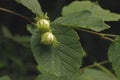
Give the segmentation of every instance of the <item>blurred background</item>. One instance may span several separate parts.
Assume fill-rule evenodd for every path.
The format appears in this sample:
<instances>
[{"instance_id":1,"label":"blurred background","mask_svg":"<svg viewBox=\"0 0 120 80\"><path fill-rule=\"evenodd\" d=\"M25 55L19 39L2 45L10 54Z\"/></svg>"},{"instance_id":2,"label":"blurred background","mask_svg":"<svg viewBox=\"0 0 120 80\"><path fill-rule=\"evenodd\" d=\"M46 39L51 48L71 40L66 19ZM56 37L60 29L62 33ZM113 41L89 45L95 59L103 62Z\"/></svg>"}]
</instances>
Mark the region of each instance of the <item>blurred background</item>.
<instances>
[{"instance_id":1,"label":"blurred background","mask_svg":"<svg viewBox=\"0 0 120 80\"><path fill-rule=\"evenodd\" d=\"M12 80L33 80L39 73L36 68L36 64L37 65L34 59L29 45L30 45L29 42L31 34L27 31L26 26L28 23L27 21L15 15L2 11L0 11L0 76L5 75L9 75L11 79ZM80 40L83 47L86 50L87 56L84 58L82 67L92 64L95 61L99 62L107 60L107 50L110 44L110 42L106 40L101 39L101 38L95 35L80 31L77 31L80 37ZM76 0L39 0L40 3L43 11L48 13L48 17L49 16L51 21L52 21L58 17L61 16L61 11L64 6L69 4ZM33 13L23 6L17 3L13 0L0 0L0 7L8 9L16 12L28 17L29 17L32 21L35 16ZM101 6L101 7L105 9L109 9L111 12L118 13L120 14L120 0L97 0L98 2ZM116 21L118 22L105 22L111 26L111 28L102 32L107 33L108 33L120 35L120 21ZM112 71L111 66L110 64L106 64L105 66ZM92 0L92 1L96 1L96 0Z\"/></svg>"}]
</instances>

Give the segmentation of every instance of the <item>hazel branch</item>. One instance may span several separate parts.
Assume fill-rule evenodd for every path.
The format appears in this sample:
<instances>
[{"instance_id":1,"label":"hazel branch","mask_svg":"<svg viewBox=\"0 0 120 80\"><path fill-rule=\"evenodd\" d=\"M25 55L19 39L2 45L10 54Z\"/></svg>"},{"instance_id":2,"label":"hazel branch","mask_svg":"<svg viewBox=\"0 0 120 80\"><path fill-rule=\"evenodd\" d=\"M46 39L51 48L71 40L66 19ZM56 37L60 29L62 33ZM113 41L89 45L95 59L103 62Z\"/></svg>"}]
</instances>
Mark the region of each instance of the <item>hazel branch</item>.
<instances>
[{"instance_id":1,"label":"hazel branch","mask_svg":"<svg viewBox=\"0 0 120 80\"><path fill-rule=\"evenodd\" d=\"M11 10L10 10L3 8L0 7L0 11L4 11L18 16L28 21L29 23L34 24L28 17L22 15Z\"/></svg>"},{"instance_id":2,"label":"hazel branch","mask_svg":"<svg viewBox=\"0 0 120 80\"><path fill-rule=\"evenodd\" d=\"M93 34L99 36L104 39L107 40L108 40L112 42L115 40L109 37L111 37L115 38L119 36L118 35L108 34L96 32L84 29L78 29L81 31Z\"/></svg>"}]
</instances>

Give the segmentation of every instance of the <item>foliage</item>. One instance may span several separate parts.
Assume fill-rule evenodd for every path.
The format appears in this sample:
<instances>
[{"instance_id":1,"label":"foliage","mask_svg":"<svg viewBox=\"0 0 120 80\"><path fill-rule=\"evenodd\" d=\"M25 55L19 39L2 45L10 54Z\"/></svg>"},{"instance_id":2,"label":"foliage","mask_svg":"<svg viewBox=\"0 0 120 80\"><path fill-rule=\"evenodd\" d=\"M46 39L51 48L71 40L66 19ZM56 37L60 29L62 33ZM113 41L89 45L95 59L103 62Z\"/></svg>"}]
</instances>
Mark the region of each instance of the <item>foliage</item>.
<instances>
[{"instance_id":1,"label":"foliage","mask_svg":"<svg viewBox=\"0 0 120 80\"><path fill-rule=\"evenodd\" d=\"M120 63L119 59L119 55L120 49L119 51L120 45L120 37L116 38L114 42L110 45L108 52L109 59L112 63L113 69L114 69L116 74L117 74L118 77L120 77L120 70L119 65L120 67L119 61Z\"/></svg>"},{"instance_id":2,"label":"foliage","mask_svg":"<svg viewBox=\"0 0 120 80\"><path fill-rule=\"evenodd\" d=\"M104 21L115 21L120 19L120 15L115 13L111 13L109 10L105 10L100 7L97 3L93 3L89 1L84 1L78 2L80 1L74 1L74 2L70 4L70 5L63 8L62 15L64 15L62 16L67 15L71 13L77 12L81 12L86 10L90 11L93 15L94 16L99 18L103 20Z\"/></svg>"},{"instance_id":3,"label":"foliage","mask_svg":"<svg viewBox=\"0 0 120 80\"><path fill-rule=\"evenodd\" d=\"M1 78L0 76L0 80L9 80L11 79L7 76L2 76Z\"/></svg>"},{"instance_id":4,"label":"foliage","mask_svg":"<svg viewBox=\"0 0 120 80\"><path fill-rule=\"evenodd\" d=\"M30 10L36 15L33 22L31 22L27 17L27 20L31 23L26 25L28 30L32 35L31 39L29 36L24 36L12 35L12 33L5 27L2 28L3 33L4 37L15 42L16 42L25 47L31 47L35 61L37 62L37 66L38 70L41 74L38 74L38 76L36 80L84 80L101 80L101 78L104 80L119 80L120 78L120 61L119 56L120 50L120 37L119 35L109 34L105 34L100 31L102 31L110 28L110 26L104 21L118 21L120 18L120 14L113 13L100 7L98 3L93 2L89 1L74 1L67 6L65 6L62 10L62 16L57 18L53 21L50 21L50 20L47 14L43 12L39 3L38 0L15 0L19 3L23 5ZM86 51L81 44L80 39L81 41L81 36L79 39L79 36L75 30L79 30L97 35L111 42L111 44L108 50L108 55L109 59L108 59L112 64L112 66L115 72L115 74L114 74L110 71L101 65L101 63L93 64L92 67L96 66L100 69L87 69L90 67L81 68L83 63L83 58L87 55ZM22 61L18 58L16 56L14 57L11 56L10 59L12 60L16 63L21 66L23 65ZM9 61L5 61L0 67L4 67L7 63ZM1 77L0 80L4 79L5 78L5 80L9 80L8 76L6 77L5 75L5 77ZM45 37L41 36L47 33L51 33L51 35L45 35Z\"/></svg>"}]
</instances>

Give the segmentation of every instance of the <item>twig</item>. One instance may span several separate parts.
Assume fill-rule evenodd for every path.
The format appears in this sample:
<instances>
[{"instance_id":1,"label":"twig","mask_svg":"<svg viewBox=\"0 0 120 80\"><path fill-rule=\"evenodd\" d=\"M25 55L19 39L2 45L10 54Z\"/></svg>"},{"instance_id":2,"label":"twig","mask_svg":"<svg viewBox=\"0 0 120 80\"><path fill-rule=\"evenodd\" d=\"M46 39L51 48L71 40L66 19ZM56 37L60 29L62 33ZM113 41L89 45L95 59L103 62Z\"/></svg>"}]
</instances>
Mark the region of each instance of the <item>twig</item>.
<instances>
[{"instance_id":1,"label":"twig","mask_svg":"<svg viewBox=\"0 0 120 80\"><path fill-rule=\"evenodd\" d=\"M18 16L28 21L29 23L34 24L29 18L20 14L10 10L4 8L0 8L0 11L4 11Z\"/></svg>"},{"instance_id":2,"label":"twig","mask_svg":"<svg viewBox=\"0 0 120 80\"><path fill-rule=\"evenodd\" d=\"M102 36L100 37L106 40L110 40L108 41L114 42L114 40L108 37Z\"/></svg>"},{"instance_id":3,"label":"twig","mask_svg":"<svg viewBox=\"0 0 120 80\"><path fill-rule=\"evenodd\" d=\"M90 68L98 66L94 64L87 66L83 68L80 69L83 70L87 68ZM101 62L97 63L101 65L109 63L109 61L103 61Z\"/></svg>"},{"instance_id":4,"label":"twig","mask_svg":"<svg viewBox=\"0 0 120 80\"><path fill-rule=\"evenodd\" d=\"M102 35L110 37L118 37L118 35L111 34L107 34L101 33Z\"/></svg>"},{"instance_id":5,"label":"twig","mask_svg":"<svg viewBox=\"0 0 120 80\"><path fill-rule=\"evenodd\" d=\"M102 38L106 40L108 40L112 42L115 41L109 37L114 37L114 38L118 37L118 35L108 34L96 32L88 30L82 29L78 29L81 31L87 32L101 37Z\"/></svg>"},{"instance_id":6,"label":"twig","mask_svg":"<svg viewBox=\"0 0 120 80\"><path fill-rule=\"evenodd\" d=\"M101 36L101 34L96 32L84 29L78 29L81 31L89 33L96 35Z\"/></svg>"}]
</instances>

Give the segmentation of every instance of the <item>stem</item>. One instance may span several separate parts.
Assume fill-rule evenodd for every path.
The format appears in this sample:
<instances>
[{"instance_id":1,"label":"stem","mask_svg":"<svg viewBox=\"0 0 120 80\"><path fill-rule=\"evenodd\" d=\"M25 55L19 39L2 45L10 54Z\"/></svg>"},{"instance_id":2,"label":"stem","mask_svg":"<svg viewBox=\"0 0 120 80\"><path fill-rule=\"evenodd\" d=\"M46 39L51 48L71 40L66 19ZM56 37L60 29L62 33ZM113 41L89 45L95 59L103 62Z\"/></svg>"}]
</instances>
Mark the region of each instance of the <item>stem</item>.
<instances>
[{"instance_id":1,"label":"stem","mask_svg":"<svg viewBox=\"0 0 120 80\"><path fill-rule=\"evenodd\" d=\"M110 37L118 37L118 35L111 34L107 34L101 33L102 35Z\"/></svg>"},{"instance_id":2,"label":"stem","mask_svg":"<svg viewBox=\"0 0 120 80\"><path fill-rule=\"evenodd\" d=\"M114 38L118 37L118 35L108 34L95 32L93 31L83 29L79 29L79 30L90 33L96 35L101 36L103 39L108 40L112 42L115 40L112 39L108 37L116 37Z\"/></svg>"},{"instance_id":3,"label":"stem","mask_svg":"<svg viewBox=\"0 0 120 80\"><path fill-rule=\"evenodd\" d=\"M95 65L100 69L108 74L114 78L116 78L114 74L106 68L102 66L102 65L95 62L94 65Z\"/></svg>"},{"instance_id":4,"label":"stem","mask_svg":"<svg viewBox=\"0 0 120 80\"><path fill-rule=\"evenodd\" d=\"M0 8L0 11L4 11L18 16L28 21L29 23L34 24L29 18L20 14L10 10L4 8Z\"/></svg>"},{"instance_id":5,"label":"stem","mask_svg":"<svg viewBox=\"0 0 120 80\"><path fill-rule=\"evenodd\" d=\"M92 31L84 29L79 29L80 31L87 32L93 34L100 36L101 36L101 33L99 33Z\"/></svg>"},{"instance_id":6,"label":"stem","mask_svg":"<svg viewBox=\"0 0 120 80\"><path fill-rule=\"evenodd\" d=\"M114 42L114 40L108 37L102 36L100 37L106 40L110 40L108 41Z\"/></svg>"},{"instance_id":7,"label":"stem","mask_svg":"<svg viewBox=\"0 0 120 80\"><path fill-rule=\"evenodd\" d=\"M114 78L116 78L116 76L110 71L106 68L101 65L106 64L110 62L106 60L107 61L104 61L97 63L96 62L93 64L83 68L81 70L87 69L88 68L97 67L108 74Z\"/></svg>"},{"instance_id":8,"label":"stem","mask_svg":"<svg viewBox=\"0 0 120 80\"><path fill-rule=\"evenodd\" d=\"M81 69L82 70L87 69L85 68L90 68L98 66L94 64L87 66ZM109 61L103 61L101 62L97 63L101 65L109 63Z\"/></svg>"}]
</instances>

